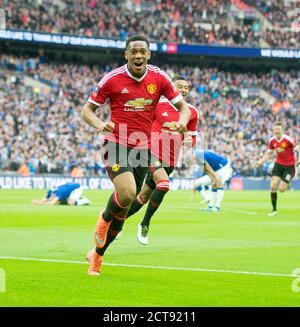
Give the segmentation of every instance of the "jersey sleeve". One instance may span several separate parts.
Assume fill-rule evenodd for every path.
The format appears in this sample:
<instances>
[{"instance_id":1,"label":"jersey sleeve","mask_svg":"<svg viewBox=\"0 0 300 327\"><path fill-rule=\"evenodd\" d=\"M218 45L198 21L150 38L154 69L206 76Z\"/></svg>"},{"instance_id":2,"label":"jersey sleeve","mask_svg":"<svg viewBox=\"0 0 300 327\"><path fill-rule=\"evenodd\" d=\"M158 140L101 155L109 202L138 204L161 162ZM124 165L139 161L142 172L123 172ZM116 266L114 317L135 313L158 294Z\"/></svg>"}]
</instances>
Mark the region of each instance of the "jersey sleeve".
<instances>
[{"instance_id":1,"label":"jersey sleeve","mask_svg":"<svg viewBox=\"0 0 300 327\"><path fill-rule=\"evenodd\" d=\"M270 151L274 150L274 146L273 141L274 140L270 139L268 145L268 150L272 150Z\"/></svg>"},{"instance_id":2,"label":"jersey sleeve","mask_svg":"<svg viewBox=\"0 0 300 327\"><path fill-rule=\"evenodd\" d=\"M174 84L171 79L165 72L161 71L160 74L160 82L162 91L162 95L163 95L174 105L183 99L183 98L181 94L176 88Z\"/></svg>"},{"instance_id":3,"label":"jersey sleeve","mask_svg":"<svg viewBox=\"0 0 300 327\"><path fill-rule=\"evenodd\" d=\"M111 90L111 85L110 80L106 80L108 79L104 76L98 83L94 88L90 95L88 99L88 102L92 103L95 105L99 106L104 103L105 103L106 99L109 98L110 88Z\"/></svg>"},{"instance_id":4,"label":"jersey sleeve","mask_svg":"<svg viewBox=\"0 0 300 327\"><path fill-rule=\"evenodd\" d=\"M191 136L192 138L192 146L193 148L196 144L196 140L198 125L198 121L199 117L197 109L194 107L189 106L191 112L191 116L189 121L186 127L187 129L187 134Z\"/></svg>"},{"instance_id":5,"label":"jersey sleeve","mask_svg":"<svg viewBox=\"0 0 300 327\"><path fill-rule=\"evenodd\" d=\"M291 138L291 144L292 148L295 148L298 144L297 140L293 138Z\"/></svg>"},{"instance_id":6,"label":"jersey sleeve","mask_svg":"<svg viewBox=\"0 0 300 327\"><path fill-rule=\"evenodd\" d=\"M191 115L190 119L186 127L190 135L196 135L197 133L198 124L198 120L199 118L197 109L194 107L192 107L188 106L190 107Z\"/></svg>"}]
</instances>

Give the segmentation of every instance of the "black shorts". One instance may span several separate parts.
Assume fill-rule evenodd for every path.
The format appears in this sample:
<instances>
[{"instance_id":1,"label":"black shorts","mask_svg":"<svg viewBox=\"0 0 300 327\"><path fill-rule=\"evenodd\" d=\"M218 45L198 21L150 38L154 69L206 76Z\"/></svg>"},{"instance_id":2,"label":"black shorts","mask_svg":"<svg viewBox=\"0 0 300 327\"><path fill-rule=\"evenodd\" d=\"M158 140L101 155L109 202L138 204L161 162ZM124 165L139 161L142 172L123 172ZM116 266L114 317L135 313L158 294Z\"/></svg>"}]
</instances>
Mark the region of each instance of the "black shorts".
<instances>
[{"instance_id":1,"label":"black shorts","mask_svg":"<svg viewBox=\"0 0 300 327\"><path fill-rule=\"evenodd\" d=\"M133 173L136 182L137 192L138 194L141 189L145 176L149 169L150 165L151 157L149 149L138 149L130 148L120 144L113 142L105 141L103 146L102 153L103 160L106 165L106 170L108 174L111 181L117 176L125 172L129 171Z\"/></svg>"},{"instance_id":2,"label":"black shorts","mask_svg":"<svg viewBox=\"0 0 300 327\"><path fill-rule=\"evenodd\" d=\"M275 162L271 175L272 176L277 176L281 178L281 180L282 180L287 183L290 183L295 174L295 169L294 165L290 166L285 166Z\"/></svg>"},{"instance_id":3,"label":"black shorts","mask_svg":"<svg viewBox=\"0 0 300 327\"><path fill-rule=\"evenodd\" d=\"M156 188L156 185L153 179L153 171L149 170L147 173L145 183L147 186L153 190ZM174 168L170 167L161 167L159 168L164 168L168 176L173 172Z\"/></svg>"}]
</instances>

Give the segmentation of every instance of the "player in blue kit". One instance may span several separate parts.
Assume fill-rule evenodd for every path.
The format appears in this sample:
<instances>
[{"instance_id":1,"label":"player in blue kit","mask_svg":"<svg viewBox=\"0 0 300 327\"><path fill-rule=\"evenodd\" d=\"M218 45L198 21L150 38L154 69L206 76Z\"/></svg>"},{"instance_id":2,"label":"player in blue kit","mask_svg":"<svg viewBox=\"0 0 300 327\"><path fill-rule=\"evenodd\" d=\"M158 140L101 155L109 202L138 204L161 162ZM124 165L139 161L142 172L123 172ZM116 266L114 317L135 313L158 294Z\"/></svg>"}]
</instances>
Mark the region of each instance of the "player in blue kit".
<instances>
[{"instance_id":1,"label":"player in blue kit","mask_svg":"<svg viewBox=\"0 0 300 327\"><path fill-rule=\"evenodd\" d=\"M88 199L82 196L83 190L79 183L66 183L53 188L48 190L45 196L42 200L32 200L32 204L37 205L45 205L43 204L50 205L89 205L90 203Z\"/></svg>"},{"instance_id":2,"label":"player in blue kit","mask_svg":"<svg viewBox=\"0 0 300 327\"><path fill-rule=\"evenodd\" d=\"M194 189L196 189L200 186L212 185L212 190L210 200L208 206L205 211L213 212L220 211L220 209L224 194L224 185L226 181L230 178L231 173L231 169L230 162L224 157L209 150L196 150L196 161L199 166L202 167L205 174L194 182Z\"/></svg>"}]
</instances>

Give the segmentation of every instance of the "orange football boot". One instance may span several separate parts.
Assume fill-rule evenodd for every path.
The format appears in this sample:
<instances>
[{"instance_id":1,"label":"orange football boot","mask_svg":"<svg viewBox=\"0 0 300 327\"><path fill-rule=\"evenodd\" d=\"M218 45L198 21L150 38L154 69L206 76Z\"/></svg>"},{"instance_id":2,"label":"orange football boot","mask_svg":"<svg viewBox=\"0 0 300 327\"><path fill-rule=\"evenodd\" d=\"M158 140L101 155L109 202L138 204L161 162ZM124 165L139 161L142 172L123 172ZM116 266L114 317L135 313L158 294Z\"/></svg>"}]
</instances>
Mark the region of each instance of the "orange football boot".
<instances>
[{"instance_id":1,"label":"orange football boot","mask_svg":"<svg viewBox=\"0 0 300 327\"><path fill-rule=\"evenodd\" d=\"M103 262L103 256L99 255L94 248L87 254L87 259L89 263L88 274L91 275L100 275L102 262Z\"/></svg>"}]
</instances>

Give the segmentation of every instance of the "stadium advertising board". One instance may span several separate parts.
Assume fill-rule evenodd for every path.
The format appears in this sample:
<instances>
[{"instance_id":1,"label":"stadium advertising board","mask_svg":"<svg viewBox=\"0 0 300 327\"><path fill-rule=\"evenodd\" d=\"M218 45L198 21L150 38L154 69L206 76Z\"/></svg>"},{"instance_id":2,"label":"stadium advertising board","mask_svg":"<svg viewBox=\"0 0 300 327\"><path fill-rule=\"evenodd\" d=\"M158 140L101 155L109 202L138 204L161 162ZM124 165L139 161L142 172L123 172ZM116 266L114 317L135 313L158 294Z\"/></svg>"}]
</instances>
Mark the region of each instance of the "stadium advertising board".
<instances>
[{"instance_id":1,"label":"stadium advertising board","mask_svg":"<svg viewBox=\"0 0 300 327\"><path fill-rule=\"evenodd\" d=\"M24 177L13 175L2 175L0 178L0 189L47 189L59 185L59 184L75 182L80 184L85 189L89 189L93 190L98 189L107 190L111 190L114 188L112 183L109 178L103 177L90 177L76 178L65 176L34 176ZM171 183L171 189L176 190L183 190L192 189L193 181L192 179L184 178L179 179L174 179Z\"/></svg>"},{"instance_id":2,"label":"stadium advertising board","mask_svg":"<svg viewBox=\"0 0 300 327\"><path fill-rule=\"evenodd\" d=\"M114 189L113 185L109 178L105 177L88 177L78 178L67 176L56 175L48 176L33 176L25 177L14 175L0 175L0 189L46 189L65 183L79 183L84 189L97 190L95 189L110 190ZM235 191L248 190L269 190L269 180L260 178L256 179L250 178L234 177L231 181L231 189ZM193 178L174 178L169 181L171 182L170 186L171 190L192 190L195 179ZM296 190L300 190L300 179L292 180L292 189Z\"/></svg>"},{"instance_id":3,"label":"stadium advertising board","mask_svg":"<svg viewBox=\"0 0 300 327\"><path fill-rule=\"evenodd\" d=\"M209 56L232 57L258 58L281 59L300 59L300 50L292 49L251 48L227 47L204 45L193 45L170 43L160 43L150 42L150 51L172 54L199 55ZM16 30L0 30L0 40L7 40L37 43L43 43L56 45L73 46L116 49L119 50L125 49L126 42L121 40L104 38L84 37L74 35L58 34L32 32Z\"/></svg>"}]
</instances>

